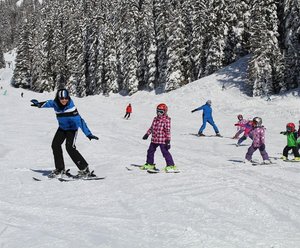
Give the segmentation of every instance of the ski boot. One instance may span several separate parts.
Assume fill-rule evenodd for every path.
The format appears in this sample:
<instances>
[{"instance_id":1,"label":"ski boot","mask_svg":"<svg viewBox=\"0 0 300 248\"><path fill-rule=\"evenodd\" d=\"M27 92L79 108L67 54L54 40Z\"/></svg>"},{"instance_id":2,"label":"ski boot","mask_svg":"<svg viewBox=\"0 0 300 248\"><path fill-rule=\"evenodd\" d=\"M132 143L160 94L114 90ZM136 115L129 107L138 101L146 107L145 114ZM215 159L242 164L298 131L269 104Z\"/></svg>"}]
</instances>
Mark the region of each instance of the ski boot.
<instances>
[{"instance_id":1,"label":"ski boot","mask_svg":"<svg viewBox=\"0 0 300 248\"><path fill-rule=\"evenodd\" d=\"M198 132L198 134L196 135L200 136L198 137L205 136L202 132Z\"/></svg>"},{"instance_id":2,"label":"ski boot","mask_svg":"<svg viewBox=\"0 0 300 248\"><path fill-rule=\"evenodd\" d=\"M56 169L52 171L50 172L52 173L48 174L48 178L55 178L60 176L61 177L65 174L65 170L60 170Z\"/></svg>"},{"instance_id":3,"label":"ski boot","mask_svg":"<svg viewBox=\"0 0 300 248\"><path fill-rule=\"evenodd\" d=\"M283 156L279 158L283 160L283 161L287 161L289 159L285 156Z\"/></svg>"},{"instance_id":4,"label":"ski boot","mask_svg":"<svg viewBox=\"0 0 300 248\"><path fill-rule=\"evenodd\" d=\"M90 172L89 167L84 168L86 169L80 170L79 170L77 175L73 177L80 179L81 178L96 177L96 174L95 176L94 171Z\"/></svg>"},{"instance_id":5,"label":"ski boot","mask_svg":"<svg viewBox=\"0 0 300 248\"><path fill-rule=\"evenodd\" d=\"M179 171L175 165L168 165L170 166L166 166L164 169L166 173L175 173L179 172Z\"/></svg>"},{"instance_id":6,"label":"ski boot","mask_svg":"<svg viewBox=\"0 0 300 248\"><path fill-rule=\"evenodd\" d=\"M216 133L217 138L218 137L223 137L219 134L221 133Z\"/></svg>"},{"instance_id":7,"label":"ski boot","mask_svg":"<svg viewBox=\"0 0 300 248\"><path fill-rule=\"evenodd\" d=\"M155 170L156 169L155 164L149 164L147 163L140 167L141 170Z\"/></svg>"},{"instance_id":8,"label":"ski boot","mask_svg":"<svg viewBox=\"0 0 300 248\"><path fill-rule=\"evenodd\" d=\"M268 165L273 163L268 159L269 160L263 160L263 164Z\"/></svg>"}]
</instances>

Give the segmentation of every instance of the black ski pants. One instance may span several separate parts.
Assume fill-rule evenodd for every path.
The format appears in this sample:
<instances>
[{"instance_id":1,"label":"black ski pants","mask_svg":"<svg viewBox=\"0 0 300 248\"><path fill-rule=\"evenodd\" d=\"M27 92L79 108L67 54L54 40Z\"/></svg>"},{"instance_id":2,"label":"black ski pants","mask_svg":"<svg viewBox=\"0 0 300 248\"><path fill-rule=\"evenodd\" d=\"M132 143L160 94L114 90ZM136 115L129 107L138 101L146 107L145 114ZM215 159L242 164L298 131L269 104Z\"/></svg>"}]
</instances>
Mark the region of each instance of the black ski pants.
<instances>
[{"instance_id":1,"label":"black ski pants","mask_svg":"<svg viewBox=\"0 0 300 248\"><path fill-rule=\"evenodd\" d=\"M81 171L84 169L89 165L86 161L78 151L76 148L75 143L77 135L77 130L63 130L59 128L56 133L53 139L52 144L53 155L54 155L55 168L60 171L65 169L65 165L64 163L62 147L61 146L66 139L66 150L73 161Z\"/></svg>"},{"instance_id":2,"label":"black ski pants","mask_svg":"<svg viewBox=\"0 0 300 248\"><path fill-rule=\"evenodd\" d=\"M288 157L288 154L289 150L293 149L292 150L295 158L296 157L300 157L299 153L298 148L297 146L293 147L290 147L286 146L283 151L283 156Z\"/></svg>"},{"instance_id":3,"label":"black ski pants","mask_svg":"<svg viewBox=\"0 0 300 248\"><path fill-rule=\"evenodd\" d=\"M124 120L127 116L127 120L129 118L131 113L130 112L126 112L125 117L124 115Z\"/></svg>"}]
</instances>

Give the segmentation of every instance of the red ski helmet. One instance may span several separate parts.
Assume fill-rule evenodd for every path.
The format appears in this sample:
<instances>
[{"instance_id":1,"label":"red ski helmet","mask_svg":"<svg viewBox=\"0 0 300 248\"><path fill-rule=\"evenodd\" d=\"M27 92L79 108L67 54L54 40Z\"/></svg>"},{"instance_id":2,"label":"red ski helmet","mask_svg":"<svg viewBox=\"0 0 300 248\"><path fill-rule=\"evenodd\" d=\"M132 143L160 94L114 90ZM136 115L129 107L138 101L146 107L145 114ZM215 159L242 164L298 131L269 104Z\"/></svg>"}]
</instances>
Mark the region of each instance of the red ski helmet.
<instances>
[{"instance_id":1,"label":"red ski helmet","mask_svg":"<svg viewBox=\"0 0 300 248\"><path fill-rule=\"evenodd\" d=\"M295 130L295 124L293 123L288 123L286 126L287 131L292 132L296 131Z\"/></svg>"},{"instance_id":2,"label":"red ski helmet","mask_svg":"<svg viewBox=\"0 0 300 248\"><path fill-rule=\"evenodd\" d=\"M156 111L157 109L157 114L160 115L166 115L168 110L168 108L166 104L162 103L158 105Z\"/></svg>"}]
</instances>

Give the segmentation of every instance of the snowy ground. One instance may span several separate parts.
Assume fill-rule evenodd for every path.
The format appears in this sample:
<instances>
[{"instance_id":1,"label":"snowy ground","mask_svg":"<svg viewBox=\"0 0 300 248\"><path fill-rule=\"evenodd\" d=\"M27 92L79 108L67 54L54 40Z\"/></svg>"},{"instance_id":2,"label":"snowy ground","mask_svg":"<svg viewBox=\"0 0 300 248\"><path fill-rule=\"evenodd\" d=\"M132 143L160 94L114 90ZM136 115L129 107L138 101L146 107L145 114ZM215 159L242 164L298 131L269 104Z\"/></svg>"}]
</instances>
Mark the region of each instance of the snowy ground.
<instances>
[{"instance_id":1,"label":"snowy ground","mask_svg":"<svg viewBox=\"0 0 300 248\"><path fill-rule=\"evenodd\" d=\"M287 139L279 133L289 121L299 123L299 99L291 93L268 101L258 98L249 98L239 91L243 84L243 75L246 63L245 59L219 72L173 92L156 96L152 93L140 92L130 97L115 95L110 97L94 96L81 99L73 98L79 111L95 135L99 136L99 141L89 141L82 133L78 136L77 147L99 176L107 176L103 181L80 181L65 183L56 180L32 181L33 176L44 178L42 174L53 169L51 142L57 127L55 115L52 109L37 109L30 106L30 99L46 100L54 97L53 93L40 94L9 87L12 71L8 68L0 70L0 84L3 88L0 92L1 115L0 144L0 248L82 247L115 248L186 247L190 248L241 247L283 248L300 247L300 164L278 161L272 165L249 166L235 161L243 160L248 146L235 147L235 140L229 139L235 132L236 114L243 114L247 117L261 116L267 129L267 150L270 156L279 157ZM172 131L171 152L176 164L182 171L178 174L149 174L138 169L129 172L125 167L131 164L144 164L149 141L143 141L142 137L150 125L155 114L155 106L164 101L169 107L169 115L172 119ZM191 110L203 104L208 99L212 99L215 120L224 138L199 138L188 134L197 132L201 124L201 112L190 114ZM122 119L127 103L132 103L134 113L130 121ZM156 162L160 169L165 165L161 153L157 150ZM76 168L65 152L66 165L75 174ZM214 134L209 125L204 133ZM253 158L262 160L257 152ZM223 83L227 90L221 91ZM19 96L24 91L24 97ZM251 144L248 139L245 144Z\"/></svg>"}]
</instances>

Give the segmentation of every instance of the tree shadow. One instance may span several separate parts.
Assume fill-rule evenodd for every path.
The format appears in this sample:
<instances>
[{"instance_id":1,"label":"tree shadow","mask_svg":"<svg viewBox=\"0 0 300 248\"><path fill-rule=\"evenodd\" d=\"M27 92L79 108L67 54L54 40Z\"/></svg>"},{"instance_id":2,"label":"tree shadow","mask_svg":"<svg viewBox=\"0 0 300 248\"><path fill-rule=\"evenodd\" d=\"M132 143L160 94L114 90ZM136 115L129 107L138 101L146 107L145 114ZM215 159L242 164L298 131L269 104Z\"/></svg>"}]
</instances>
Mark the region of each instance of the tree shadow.
<instances>
[{"instance_id":1,"label":"tree shadow","mask_svg":"<svg viewBox=\"0 0 300 248\"><path fill-rule=\"evenodd\" d=\"M231 64L221 69L214 74L221 76L224 79L220 79L218 80L222 85L222 89L225 90L233 88L237 88L243 93L249 96L252 96L252 90L250 86L246 84L247 76L247 70L248 64L250 57L250 55L248 55Z\"/></svg>"}]
</instances>

